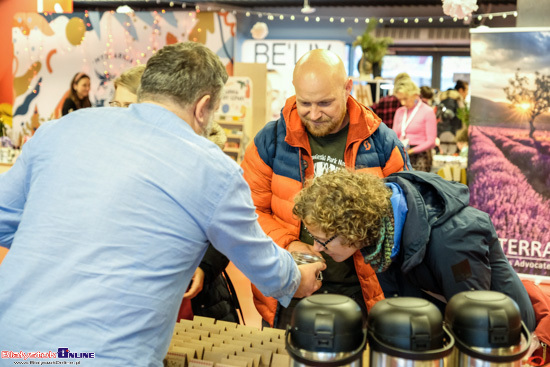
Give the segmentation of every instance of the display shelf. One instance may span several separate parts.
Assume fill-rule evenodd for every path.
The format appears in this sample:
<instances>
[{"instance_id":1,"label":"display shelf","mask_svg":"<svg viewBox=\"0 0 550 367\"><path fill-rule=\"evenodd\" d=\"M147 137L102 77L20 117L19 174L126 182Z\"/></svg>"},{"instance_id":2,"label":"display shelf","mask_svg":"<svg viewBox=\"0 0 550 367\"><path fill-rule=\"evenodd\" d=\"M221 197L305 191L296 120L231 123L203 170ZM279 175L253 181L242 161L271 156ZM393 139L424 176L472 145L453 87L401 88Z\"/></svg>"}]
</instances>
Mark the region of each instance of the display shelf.
<instances>
[{"instance_id":1,"label":"display shelf","mask_svg":"<svg viewBox=\"0 0 550 367\"><path fill-rule=\"evenodd\" d=\"M236 117L229 116L219 115L216 121L224 130L226 134L227 141L223 150L227 154L233 158L237 163L241 162L244 151L245 142L246 136L244 132L244 122Z\"/></svg>"}]
</instances>

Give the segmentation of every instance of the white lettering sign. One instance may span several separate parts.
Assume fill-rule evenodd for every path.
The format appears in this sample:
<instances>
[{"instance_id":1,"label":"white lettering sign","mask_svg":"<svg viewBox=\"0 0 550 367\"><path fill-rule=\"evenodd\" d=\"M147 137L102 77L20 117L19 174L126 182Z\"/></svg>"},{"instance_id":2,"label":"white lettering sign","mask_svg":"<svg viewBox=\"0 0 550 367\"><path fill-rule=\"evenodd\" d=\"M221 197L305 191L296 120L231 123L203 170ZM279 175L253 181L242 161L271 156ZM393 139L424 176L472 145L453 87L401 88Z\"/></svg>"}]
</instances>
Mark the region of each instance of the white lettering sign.
<instances>
[{"instance_id":1,"label":"white lettering sign","mask_svg":"<svg viewBox=\"0 0 550 367\"><path fill-rule=\"evenodd\" d=\"M247 40L243 42L241 58L243 62L258 63L266 63L268 69L293 68L299 58L309 51L315 49L327 49L333 51L344 61L347 56L345 53L345 43L341 41L311 40Z\"/></svg>"}]
</instances>

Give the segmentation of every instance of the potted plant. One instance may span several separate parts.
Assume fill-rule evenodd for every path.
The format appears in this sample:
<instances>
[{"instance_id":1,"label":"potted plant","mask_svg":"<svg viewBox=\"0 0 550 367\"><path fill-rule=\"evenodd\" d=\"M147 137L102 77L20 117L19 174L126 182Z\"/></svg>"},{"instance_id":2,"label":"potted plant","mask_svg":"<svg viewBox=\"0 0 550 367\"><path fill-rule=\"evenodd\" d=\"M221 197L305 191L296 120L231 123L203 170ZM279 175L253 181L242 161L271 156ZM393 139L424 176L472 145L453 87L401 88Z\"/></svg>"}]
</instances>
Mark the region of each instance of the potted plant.
<instances>
[{"instance_id":1,"label":"potted plant","mask_svg":"<svg viewBox=\"0 0 550 367\"><path fill-rule=\"evenodd\" d=\"M374 78L381 76L382 59L386 54L388 47L393 43L393 39L389 37L377 37L374 35L374 31L378 22L376 18L371 18L369 21L363 34L356 37L355 41L352 44L353 47L360 46L362 50L362 57L359 63L359 71L361 75L365 75L372 74Z\"/></svg>"}]
</instances>

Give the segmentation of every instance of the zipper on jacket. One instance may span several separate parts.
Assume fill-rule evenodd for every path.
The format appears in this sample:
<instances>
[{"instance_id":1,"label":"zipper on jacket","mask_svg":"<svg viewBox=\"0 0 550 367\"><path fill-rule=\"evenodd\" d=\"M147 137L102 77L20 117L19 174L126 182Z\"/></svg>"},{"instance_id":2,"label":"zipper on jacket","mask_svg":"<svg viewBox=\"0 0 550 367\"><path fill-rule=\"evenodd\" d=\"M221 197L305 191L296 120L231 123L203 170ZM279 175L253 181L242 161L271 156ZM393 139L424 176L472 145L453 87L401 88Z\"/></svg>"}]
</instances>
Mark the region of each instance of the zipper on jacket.
<instances>
[{"instance_id":1,"label":"zipper on jacket","mask_svg":"<svg viewBox=\"0 0 550 367\"><path fill-rule=\"evenodd\" d=\"M301 178L302 188L305 187L305 184L306 170L308 166L308 162L304 159L302 157L302 152L300 148L299 156L300 164L300 168Z\"/></svg>"}]
</instances>

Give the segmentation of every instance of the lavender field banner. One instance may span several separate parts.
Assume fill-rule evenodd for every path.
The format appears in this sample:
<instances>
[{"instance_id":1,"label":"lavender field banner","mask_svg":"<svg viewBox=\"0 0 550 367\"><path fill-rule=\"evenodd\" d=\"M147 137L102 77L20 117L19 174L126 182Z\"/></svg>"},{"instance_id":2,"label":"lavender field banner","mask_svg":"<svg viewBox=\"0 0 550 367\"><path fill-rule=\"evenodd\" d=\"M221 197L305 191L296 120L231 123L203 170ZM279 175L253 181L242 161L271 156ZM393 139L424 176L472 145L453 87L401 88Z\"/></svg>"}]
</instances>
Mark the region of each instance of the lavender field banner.
<instances>
[{"instance_id":1,"label":"lavender field banner","mask_svg":"<svg viewBox=\"0 0 550 367\"><path fill-rule=\"evenodd\" d=\"M471 43L472 69L471 75L470 142L468 176L471 193L470 204L489 214L494 224L505 254L516 271L526 278L534 278L550 283L550 52L550 28L514 28L510 29L471 30Z\"/></svg>"}]
</instances>

